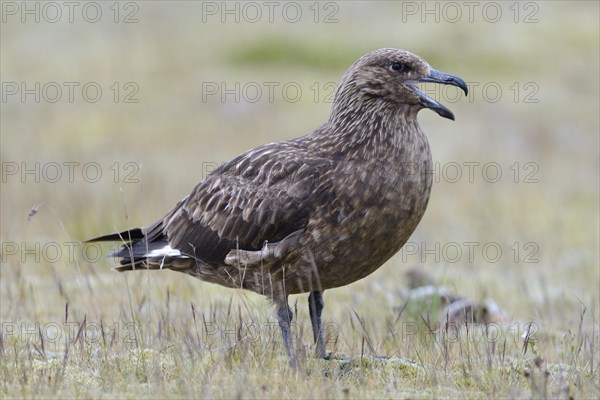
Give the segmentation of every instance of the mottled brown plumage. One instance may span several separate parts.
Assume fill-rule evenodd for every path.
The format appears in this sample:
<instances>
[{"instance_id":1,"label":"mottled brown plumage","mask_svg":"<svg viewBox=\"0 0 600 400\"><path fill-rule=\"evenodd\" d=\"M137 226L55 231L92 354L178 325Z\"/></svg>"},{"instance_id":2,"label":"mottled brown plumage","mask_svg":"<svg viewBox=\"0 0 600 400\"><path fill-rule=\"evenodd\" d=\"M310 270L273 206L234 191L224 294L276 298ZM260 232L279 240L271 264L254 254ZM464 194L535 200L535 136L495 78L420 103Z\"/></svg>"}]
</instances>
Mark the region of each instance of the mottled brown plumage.
<instances>
[{"instance_id":1,"label":"mottled brown plumage","mask_svg":"<svg viewBox=\"0 0 600 400\"><path fill-rule=\"evenodd\" d=\"M294 356L289 326L292 316L286 300L289 294L310 292L309 301L317 354L322 357L325 353L320 318L323 306L322 291L354 282L372 273L401 248L411 235L425 212L432 184L431 170L432 162L428 141L417 122L417 112L426 106L442 116L453 119L450 111L418 89L414 83L427 82L455 85L467 91L466 84L459 78L433 70L418 56L399 49L380 49L367 54L354 63L344 75L336 92L330 119L310 134L297 138L264 145L242 154L213 172L161 220L148 227L102 237L92 240L123 240L126 244L114 255L122 257L120 271L141 268L178 270L206 281L234 288L242 288L263 294L274 301L287 350L294 363Z\"/></svg>"}]
</instances>

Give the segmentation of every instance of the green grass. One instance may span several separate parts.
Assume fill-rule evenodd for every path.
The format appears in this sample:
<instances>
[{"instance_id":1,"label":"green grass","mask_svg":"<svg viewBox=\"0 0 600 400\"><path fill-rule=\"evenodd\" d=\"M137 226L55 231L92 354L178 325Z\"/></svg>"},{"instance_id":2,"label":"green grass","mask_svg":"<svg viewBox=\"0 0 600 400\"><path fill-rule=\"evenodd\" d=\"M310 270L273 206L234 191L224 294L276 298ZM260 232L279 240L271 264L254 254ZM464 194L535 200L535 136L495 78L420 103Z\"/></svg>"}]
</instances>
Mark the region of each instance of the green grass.
<instances>
[{"instance_id":1,"label":"green grass","mask_svg":"<svg viewBox=\"0 0 600 400\"><path fill-rule=\"evenodd\" d=\"M1 103L1 157L4 166L78 162L72 183L65 174L58 182L11 175L1 184L0 351L0 397L7 398L557 398L591 399L600 397L599 199L598 106L598 4L591 2L539 2L538 24L516 24L507 18L498 23L421 23L418 18L402 23L400 2L340 3L337 24L239 23L199 22L200 3L140 2L139 24L90 23L2 23L1 60L2 82L98 82L105 92L102 101L21 102L18 96ZM456 163L464 167L462 180L436 179L427 214L409 242L420 251L402 251L367 279L325 293L324 321L331 360L314 360L306 294L289 298L296 315L294 329L301 369L290 371L271 307L263 297L251 293L217 287L168 270L119 274L110 270L113 261L99 257L78 242L113 230L148 224L168 211L210 168L256 145L304 134L320 124L330 112L325 84L338 81L348 64L370 48L400 46L424 56L435 68L459 75L472 84L473 98L446 103L458 119L453 123L425 110L418 116L441 170ZM422 317L418 309L404 308L405 270L416 267L429 272L435 281L470 299L493 298L507 315L507 321L496 326L462 329L457 337L431 330L434 321ZM305 95L296 103L287 102L278 91L273 101L223 103L217 95L202 101L204 83L297 82ZM136 82L138 103L113 102L109 85ZM504 90L499 102L485 101L480 88L493 81ZM482 177L482 165L493 162L500 166L503 178L493 184ZM83 178L82 167L92 162L99 164L103 175L95 183ZM536 103L523 103L526 82L537 83ZM481 251L485 244L499 245L503 255L495 261ZM470 183L463 163L480 162ZM527 163L535 163L534 182L526 183ZM516 81L521 91L516 103L510 87ZM478 242L471 259L466 243ZM459 247L462 257L441 251ZM321 90L316 102L311 87L316 83ZM27 220L33 206L38 212Z\"/></svg>"},{"instance_id":2,"label":"green grass","mask_svg":"<svg viewBox=\"0 0 600 400\"><path fill-rule=\"evenodd\" d=\"M342 50L333 43L322 43L317 46L313 43L307 43L294 38L284 37L280 38L264 39L253 44L234 47L231 51L230 59L232 64L243 66L247 65L272 66L281 68L306 69L324 69L334 73L347 68L356 58L356 50L351 47Z\"/></svg>"}]
</instances>

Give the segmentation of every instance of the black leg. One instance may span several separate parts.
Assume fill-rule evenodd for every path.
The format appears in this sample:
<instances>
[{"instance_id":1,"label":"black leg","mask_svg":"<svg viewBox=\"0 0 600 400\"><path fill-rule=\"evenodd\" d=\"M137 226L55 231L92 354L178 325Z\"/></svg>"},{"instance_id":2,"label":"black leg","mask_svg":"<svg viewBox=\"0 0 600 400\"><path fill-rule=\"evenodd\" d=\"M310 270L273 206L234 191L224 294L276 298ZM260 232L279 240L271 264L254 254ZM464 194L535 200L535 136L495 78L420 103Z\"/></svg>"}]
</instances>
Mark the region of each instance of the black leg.
<instances>
[{"instance_id":1,"label":"black leg","mask_svg":"<svg viewBox=\"0 0 600 400\"><path fill-rule=\"evenodd\" d=\"M316 358L325 358L325 348L321 318L322 312L324 305L322 291L314 291L309 293L309 310L312 326L314 341L316 345L315 354Z\"/></svg>"},{"instance_id":2,"label":"black leg","mask_svg":"<svg viewBox=\"0 0 600 400\"><path fill-rule=\"evenodd\" d=\"M289 307L287 303L287 297L285 300L276 304L277 308L277 314L278 322L286 349L290 360L290 364L293 368L297 368L297 363L292 339L291 324L293 317L293 313Z\"/></svg>"}]
</instances>

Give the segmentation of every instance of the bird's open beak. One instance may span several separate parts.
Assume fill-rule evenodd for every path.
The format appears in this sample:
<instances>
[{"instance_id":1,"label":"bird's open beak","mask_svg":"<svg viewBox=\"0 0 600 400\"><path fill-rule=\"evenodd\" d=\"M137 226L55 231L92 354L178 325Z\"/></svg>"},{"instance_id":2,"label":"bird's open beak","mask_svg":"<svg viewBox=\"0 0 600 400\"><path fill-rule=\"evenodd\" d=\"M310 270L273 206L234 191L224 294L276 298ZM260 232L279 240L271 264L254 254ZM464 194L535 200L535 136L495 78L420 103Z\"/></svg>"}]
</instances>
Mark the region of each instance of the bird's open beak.
<instances>
[{"instance_id":1,"label":"bird's open beak","mask_svg":"<svg viewBox=\"0 0 600 400\"><path fill-rule=\"evenodd\" d=\"M413 91L419 97L421 105L434 111L442 117L454 120L454 114L447 108L434 99L428 96L417 87L414 83L427 82L456 86L463 90L466 96L468 93L468 88L464 80L456 76L447 73L441 72L431 68L428 76L418 80L405 82L405 85Z\"/></svg>"}]
</instances>

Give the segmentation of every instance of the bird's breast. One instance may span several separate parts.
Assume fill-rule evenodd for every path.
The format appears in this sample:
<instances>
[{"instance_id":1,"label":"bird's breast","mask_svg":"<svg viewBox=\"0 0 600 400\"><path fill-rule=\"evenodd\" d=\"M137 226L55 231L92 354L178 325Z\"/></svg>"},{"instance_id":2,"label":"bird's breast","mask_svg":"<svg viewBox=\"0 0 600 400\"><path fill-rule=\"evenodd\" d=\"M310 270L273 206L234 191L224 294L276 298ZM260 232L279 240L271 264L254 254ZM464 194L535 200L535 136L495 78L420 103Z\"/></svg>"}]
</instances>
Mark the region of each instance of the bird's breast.
<instances>
[{"instance_id":1,"label":"bird's breast","mask_svg":"<svg viewBox=\"0 0 600 400\"><path fill-rule=\"evenodd\" d=\"M337 194L334 201L317 211L319 215L314 218L307 229L318 251L315 253L321 284L325 288L345 285L369 275L398 251L406 242L413 232L423 216L429 199L432 183L432 165L431 156L427 140L423 138L400 148L394 148L367 159L358 158L342 164L335 175L341 177L335 190Z\"/></svg>"}]
</instances>

